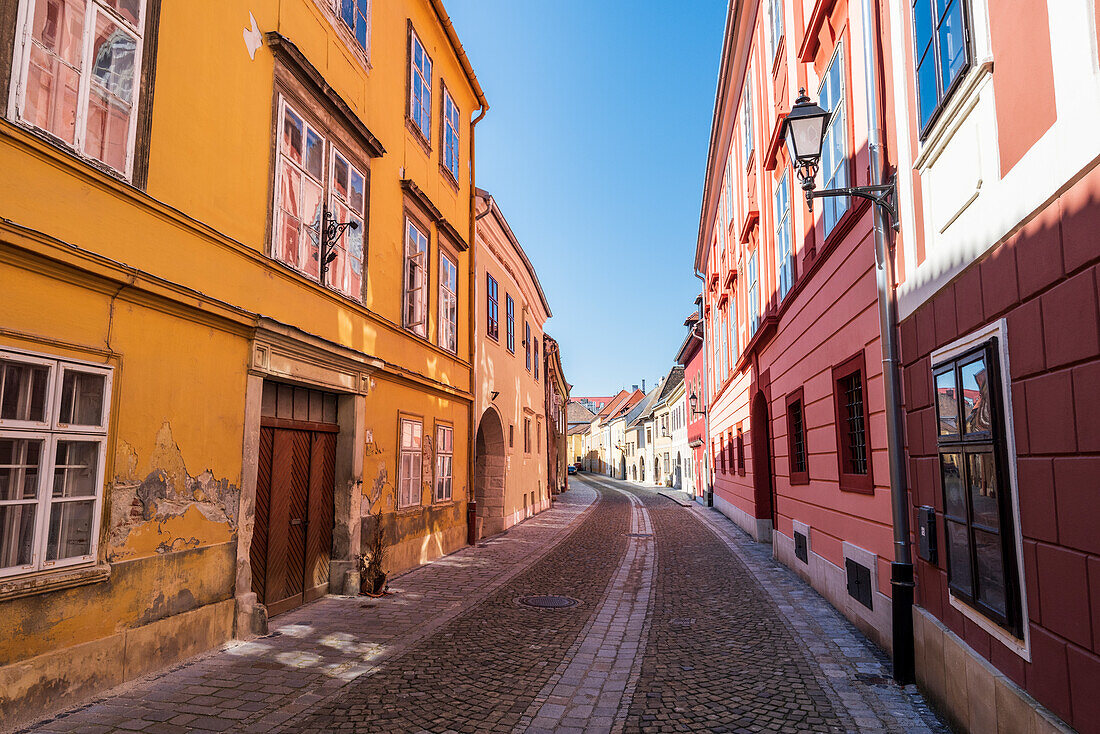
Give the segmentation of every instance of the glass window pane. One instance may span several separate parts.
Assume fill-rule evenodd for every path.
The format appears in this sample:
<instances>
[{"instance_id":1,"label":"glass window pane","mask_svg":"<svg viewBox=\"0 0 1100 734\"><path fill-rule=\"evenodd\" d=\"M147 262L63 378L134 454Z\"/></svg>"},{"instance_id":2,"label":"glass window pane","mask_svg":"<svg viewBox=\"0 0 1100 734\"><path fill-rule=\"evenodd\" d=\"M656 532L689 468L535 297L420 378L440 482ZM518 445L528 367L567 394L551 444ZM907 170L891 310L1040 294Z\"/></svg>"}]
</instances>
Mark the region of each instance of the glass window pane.
<instances>
[{"instance_id":1,"label":"glass window pane","mask_svg":"<svg viewBox=\"0 0 1100 734\"><path fill-rule=\"evenodd\" d=\"M287 106L284 116L282 143L282 152L291 160L301 165L303 160L304 122Z\"/></svg>"},{"instance_id":2,"label":"glass window pane","mask_svg":"<svg viewBox=\"0 0 1100 734\"><path fill-rule=\"evenodd\" d=\"M914 28L916 47L916 58L922 58L932 41L933 33L933 17L932 0L916 0L913 6Z\"/></svg>"},{"instance_id":3,"label":"glass window pane","mask_svg":"<svg viewBox=\"0 0 1100 734\"><path fill-rule=\"evenodd\" d=\"M79 84L79 72L34 44L31 50L25 95L23 118L29 123L56 136L71 146L75 140L75 126Z\"/></svg>"},{"instance_id":4,"label":"glass window pane","mask_svg":"<svg viewBox=\"0 0 1100 734\"><path fill-rule=\"evenodd\" d=\"M338 152L334 156L334 167L332 175L332 183L336 193L339 196L346 202L349 198L348 184L349 174L349 164Z\"/></svg>"},{"instance_id":5,"label":"glass window pane","mask_svg":"<svg viewBox=\"0 0 1100 734\"><path fill-rule=\"evenodd\" d=\"M352 168L350 180L350 193L348 201L349 205L357 214L361 215L364 213L365 193L365 180L364 176Z\"/></svg>"},{"instance_id":6,"label":"glass window pane","mask_svg":"<svg viewBox=\"0 0 1100 734\"><path fill-rule=\"evenodd\" d=\"M945 524L945 528L948 551L949 584L968 595L973 595L969 540L966 526L949 520Z\"/></svg>"},{"instance_id":7,"label":"glass window pane","mask_svg":"<svg viewBox=\"0 0 1100 734\"><path fill-rule=\"evenodd\" d=\"M942 436L958 437L958 416L957 393L954 369L934 375L937 402L938 434Z\"/></svg>"},{"instance_id":8,"label":"glass window pane","mask_svg":"<svg viewBox=\"0 0 1100 734\"><path fill-rule=\"evenodd\" d=\"M88 502L72 502L54 503L51 508L46 560L52 561L87 555L91 552L94 501Z\"/></svg>"},{"instance_id":9,"label":"glass window pane","mask_svg":"<svg viewBox=\"0 0 1100 734\"><path fill-rule=\"evenodd\" d=\"M917 72L918 82L918 91L920 115L920 123L922 130L931 119L939 100L936 67L933 52L930 50L918 66Z\"/></svg>"},{"instance_id":10,"label":"glass window pane","mask_svg":"<svg viewBox=\"0 0 1100 734\"><path fill-rule=\"evenodd\" d=\"M95 36L92 49L92 69L93 81L107 93L128 106L133 100L137 39L103 13L97 13Z\"/></svg>"},{"instance_id":11,"label":"glass window pane","mask_svg":"<svg viewBox=\"0 0 1100 734\"><path fill-rule=\"evenodd\" d=\"M967 455L969 487L973 523L991 529L1000 530L1000 504L992 451Z\"/></svg>"},{"instance_id":12,"label":"glass window pane","mask_svg":"<svg viewBox=\"0 0 1100 734\"><path fill-rule=\"evenodd\" d=\"M961 0L955 0L946 11L938 31L942 76L942 88L945 92L960 74L966 63L965 34L963 26L963 13Z\"/></svg>"},{"instance_id":13,"label":"glass window pane","mask_svg":"<svg viewBox=\"0 0 1100 734\"><path fill-rule=\"evenodd\" d=\"M945 510L946 514L959 520L965 522L967 518L965 489L964 491L961 461L961 455L957 453L945 453L940 456L941 464L941 474L944 494Z\"/></svg>"},{"instance_id":14,"label":"glass window pane","mask_svg":"<svg viewBox=\"0 0 1100 734\"><path fill-rule=\"evenodd\" d=\"M0 439L0 500L7 501L37 498L41 463L43 456L44 444L41 439L33 439L6 437Z\"/></svg>"},{"instance_id":15,"label":"glass window pane","mask_svg":"<svg viewBox=\"0 0 1100 734\"><path fill-rule=\"evenodd\" d=\"M0 419L5 420L43 422L47 421L46 410L47 390L49 379L49 367L4 359L0 359Z\"/></svg>"},{"instance_id":16,"label":"glass window pane","mask_svg":"<svg viewBox=\"0 0 1100 734\"><path fill-rule=\"evenodd\" d=\"M32 564L37 504L28 504L0 506L0 569Z\"/></svg>"},{"instance_id":17,"label":"glass window pane","mask_svg":"<svg viewBox=\"0 0 1100 734\"><path fill-rule=\"evenodd\" d=\"M97 426L102 425L106 378L101 374L83 372L64 369L58 422L64 425Z\"/></svg>"},{"instance_id":18,"label":"glass window pane","mask_svg":"<svg viewBox=\"0 0 1100 734\"><path fill-rule=\"evenodd\" d=\"M83 147L85 154L98 160L118 171L125 171L129 140L130 118L133 107L106 93L99 85L94 84L90 87L86 125L86 134Z\"/></svg>"},{"instance_id":19,"label":"glass window pane","mask_svg":"<svg viewBox=\"0 0 1100 734\"><path fill-rule=\"evenodd\" d=\"M99 443L92 441L57 441L52 497L56 498L69 497L94 497L97 493L97 484L99 453Z\"/></svg>"},{"instance_id":20,"label":"glass window pane","mask_svg":"<svg viewBox=\"0 0 1100 734\"><path fill-rule=\"evenodd\" d=\"M86 0L53 0L49 2L40 0L35 6L32 30L34 41L56 57L60 61L78 70L82 66L83 43L83 34L86 17Z\"/></svg>"},{"instance_id":21,"label":"glass window pane","mask_svg":"<svg viewBox=\"0 0 1100 734\"><path fill-rule=\"evenodd\" d=\"M306 127L305 154L305 167L308 172L315 180L322 181L323 169L324 139L314 131Z\"/></svg>"},{"instance_id":22,"label":"glass window pane","mask_svg":"<svg viewBox=\"0 0 1100 734\"><path fill-rule=\"evenodd\" d=\"M141 7L144 0L106 0L107 4L114 9L129 22L137 26L140 19Z\"/></svg>"},{"instance_id":23,"label":"glass window pane","mask_svg":"<svg viewBox=\"0 0 1100 734\"><path fill-rule=\"evenodd\" d=\"M960 370L962 381L962 400L964 411L964 424L966 433L978 433L991 431L992 423L989 397L988 371L983 357L975 361L962 366Z\"/></svg>"},{"instance_id":24,"label":"glass window pane","mask_svg":"<svg viewBox=\"0 0 1100 734\"><path fill-rule=\"evenodd\" d=\"M978 598L1004 616L1006 612L1006 594L1002 552L1000 535L975 529L975 535L978 582Z\"/></svg>"},{"instance_id":25,"label":"glass window pane","mask_svg":"<svg viewBox=\"0 0 1100 734\"><path fill-rule=\"evenodd\" d=\"M320 266L320 232L323 204L323 190L321 186L308 178L302 181L302 194L305 253L300 267L306 273L315 278L319 278Z\"/></svg>"},{"instance_id":26,"label":"glass window pane","mask_svg":"<svg viewBox=\"0 0 1100 734\"><path fill-rule=\"evenodd\" d=\"M341 17L348 27L354 29L355 27L355 0L342 0L341 5Z\"/></svg>"}]
</instances>

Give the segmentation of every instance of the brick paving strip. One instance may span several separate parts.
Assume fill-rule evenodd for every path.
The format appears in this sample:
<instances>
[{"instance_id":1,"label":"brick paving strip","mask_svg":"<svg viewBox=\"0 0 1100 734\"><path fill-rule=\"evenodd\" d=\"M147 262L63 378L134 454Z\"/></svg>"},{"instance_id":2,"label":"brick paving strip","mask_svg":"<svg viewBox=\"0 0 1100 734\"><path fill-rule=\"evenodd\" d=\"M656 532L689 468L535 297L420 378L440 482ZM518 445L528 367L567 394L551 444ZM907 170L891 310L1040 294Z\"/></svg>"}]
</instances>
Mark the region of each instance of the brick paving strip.
<instances>
[{"instance_id":1,"label":"brick paving strip","mask_svg":"<svg viewBox=\"0 0 1100 734\"><path fill-rule=\"evenodd\" d=\"M600 487L624 494L632 502L631 531L627 552L597 610L516 727L517 732L570 734L575 733L606 734L614 730L621 731L625 718L625 702L631 698L644 652L647 615L653 587L653 577L656 565L652 523L641 500L634 495L592 478L586 479Z\"/></svg>"},{"instance_id":2,"label":"brick paving strip","mask_svg":"<svg viewBox=\"0 0 1100 734\"><path fill-rule=\"evenodd\" d=\"M96 700L20 731L97 733L138 731L156 734L195 731L268 731L359 677L373 671L429 636L449 621L472 608L540 560L577 529L581 521L595 510L598 493L578 483L573 490L555 499L553 508L474 548L466 548L393 578L389 586L394 593L378 600L348 597L328 597L271 620L272 635L246 642L235 641L203 655L120 686Z\"/></svg>"}]
</instances>

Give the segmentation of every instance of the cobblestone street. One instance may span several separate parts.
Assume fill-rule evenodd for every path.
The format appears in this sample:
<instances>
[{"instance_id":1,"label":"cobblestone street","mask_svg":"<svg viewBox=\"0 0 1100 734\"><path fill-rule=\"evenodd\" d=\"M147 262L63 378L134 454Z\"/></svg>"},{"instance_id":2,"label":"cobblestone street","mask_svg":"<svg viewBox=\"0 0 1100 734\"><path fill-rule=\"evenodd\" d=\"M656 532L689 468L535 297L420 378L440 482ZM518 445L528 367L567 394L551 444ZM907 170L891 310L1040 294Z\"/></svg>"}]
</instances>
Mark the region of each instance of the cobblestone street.
<instances>
[{"instance_id":1,"label":"cobblestone street","mask_svg":"<svg viewBox=\"0 0 1100 734\"><path fill-rule=\"evenodd\" d=\"M131 684L85 706L40 723L28 731L96 733L138 731L153 734L193 731L513 732L709 731L720 732L947 732L913 688L901 689L889 683L889 661L822 599L725 518L701 506L684 506L650 488L582 474L550 510L474 548L470 547L392 580L390 594L379 600L329 597L275 619L269 636L222 649ZM579 603L563 608L536 609L518 603L521 597L561 595Z\"/></svg>"}]
</instances>

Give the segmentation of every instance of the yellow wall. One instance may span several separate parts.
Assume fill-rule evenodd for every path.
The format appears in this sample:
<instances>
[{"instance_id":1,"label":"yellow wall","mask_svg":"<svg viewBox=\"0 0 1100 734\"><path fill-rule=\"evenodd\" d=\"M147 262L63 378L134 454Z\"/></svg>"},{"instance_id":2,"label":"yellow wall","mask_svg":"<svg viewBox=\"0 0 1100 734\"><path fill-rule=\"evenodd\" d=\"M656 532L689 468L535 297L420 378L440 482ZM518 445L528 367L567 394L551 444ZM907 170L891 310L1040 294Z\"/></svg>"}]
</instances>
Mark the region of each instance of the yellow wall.
<instances>
[{"instance_id":1,"label":"yellow wall","mask_svg":"<svg viewBox=\"0 0 1100 734\"><path fill-rule=\"evenodd\" d=\"M248 483L244 459L246 386L253 355L252 329L261 315L379 362L366 393L362 481L385 489L382 500L357 508L364 514L383 511L392 539L391 570L399 570L464 544L469 416L472 395L468 309L470 252L458 255L458 351L454 355L434 345L438 312L438 234L433 226L429 245L429 342L401 329L404 217L401 178L411 178L459 233L469 238L471 116L479 110L475 94L429 0L373 2L370 67L351 49L319 0L204 0L198 3L162 2L146 187L143 191L102 172L5 117L0 128L0 347L109 364L115 368L99 561L111 578L60 591L18 592L19 583L0 582L0 697L11 712L42 705L35 693L53 684L55 707L131 675L58 666L72 645L126 644L122 636L175 615L203 612L217 618L178 627L191 640L164 644L147 657L166 661L217 643L231 633L241 491ZM242 34L252 12L262 34L273 30L291 40L384 146L386 155L370 160L365 303L345 298L268 257L272 191L275 100L273 51L265 45L250 59ZM396 513L384 500L395 484L398 411L423 415L425 427L425 494L430 498L435 420L454 425L454 503ZM406 38L410 19L433 60L432 149L428 154L406 125ZM455 191L440 168L441 78L462 110L460 184ZM137 513L139 490L153 480L167 487L151 521ZM40 664L12 666L35 654ZM152 644L173 632L156 628Z\"/></svg>"}]
</instances>

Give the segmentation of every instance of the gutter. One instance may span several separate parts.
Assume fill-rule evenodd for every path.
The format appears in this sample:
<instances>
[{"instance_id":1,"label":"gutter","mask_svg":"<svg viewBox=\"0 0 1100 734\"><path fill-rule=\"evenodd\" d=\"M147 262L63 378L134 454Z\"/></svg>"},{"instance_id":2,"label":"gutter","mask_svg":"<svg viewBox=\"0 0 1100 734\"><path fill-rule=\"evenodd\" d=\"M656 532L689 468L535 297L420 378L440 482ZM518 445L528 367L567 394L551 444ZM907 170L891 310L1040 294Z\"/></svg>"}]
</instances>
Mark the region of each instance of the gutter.
<instances>
[{"instance_id":1,"label":"gutter","mask_svg":"<svg viewBox=\"0 0 1100 734\"><path fill-rule=\"evenodd\" d=\"M473 89L477 100L482 111L480 116L474 121L475 125L484 115L489 108L489 105L467 55L463 47L451 20L441 0L430 0L433 9L447 36L449 42L460 63L467 80Z\"/></svg>"},{"instance_id":2,"label":"gutter","mask_svg":"<svg viewBox=\"0 0 1100 734\"><path fill-rule=\"evenodd\" d=\"M915 660L913 619L914 573L911 555L908 498L904 454L904 429L899 370L898 330L893 232L882 206L873 206L877 284L887 422L887 435L894 541L894 560L891 565L893 673L896 682L904 685L915 681ZM884 62L880 46L880 13L877 0L862 0L862 17L864 32L864 70L866 76L870 185L881 185L887 176L881 105L885 101Z\"/></svg>"},{"instance_id":3,"label":"gutter","mask_svg":"<svg viewBox=\"0 0 1100 734\"><path fill-rule=\"evenodd\" d=\"M482 104L479 115L470 123L470 168L469 239L470 251L468 277L470 298L468 310L471 393L472 397L468 405L468 422L469 428L467 446L467 538L470 545L476 544L476 504L474 500L475 482L474 468L475 464L476 436L479 418L476 414L480 387L477 383L477 365L476 280L477 247L476 242L476 157L475 153L476 125L485 117L489 108L478 85L474 87ZM449 37L454 33L448 17L446 24ZM465 67L469 65L464 52L460 55ZM442 7L438 0L433 0L433 4ZM477 85L476 77L471 84Z\"/></svg>"}]
</instances>

